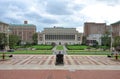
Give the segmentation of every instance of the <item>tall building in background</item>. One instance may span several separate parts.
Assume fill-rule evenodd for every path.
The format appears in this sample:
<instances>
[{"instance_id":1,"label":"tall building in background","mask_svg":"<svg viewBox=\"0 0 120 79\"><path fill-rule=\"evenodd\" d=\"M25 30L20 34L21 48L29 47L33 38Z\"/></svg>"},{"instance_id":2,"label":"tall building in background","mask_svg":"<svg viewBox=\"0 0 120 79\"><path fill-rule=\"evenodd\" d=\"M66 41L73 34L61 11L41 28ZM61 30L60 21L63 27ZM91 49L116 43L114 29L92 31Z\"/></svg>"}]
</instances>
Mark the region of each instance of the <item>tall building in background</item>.
<instances>
[{"instance_id":1,"label":"tall building in background","mask_svg":"<svg viewBox=\"0 0 120 79\"><path fill-rule=\"evenodd\" d=\"M84 35L87 36L91 35L92 34L104 34L104 33L106 30L106 23L97 23L91 22L88 22L84 23Z\"/></svg>"},{"instance_id":2,"label":"tall building in background","mask_svg":"<svg viewBox=\"0 0 120 79\"><path fill-rule=\"evenodd\" d=\"M76 28L67 28L59 27L56 27L52 28L44 28L44 31L43 31L39 33L38 34L38 44L50 44L54 43L58 45L63 44L61 45L68 44L81 44L82 42L82 33L78 33L78 31L76 31Z\"/></svg>"},{"instance_id":3,"label":"tall building in background","mask_svg":"<svg viewBox=\"0 0 120 79\"><path fill-rule=\"evenodd\" d=\"M113 37L118 36L120 36L120 21L116 22L112 24L111 25L112 29L111 27L112 31L112 35Z\"/></svg>"},{"instance_id":4,"label":"tall building in background","mask_svg":"<svg viewBox=\"0 0 120 79\"><path fill-rule=\"evenodd\" d=\"M5 34L7 38L7 44L4 49L7 50L9 50L9 24L8 24L4 22L1 22L0 20L0 33L5 33Z\"/></svg>"},{"instance_id":5,"label":"tall building in background","mask_svg":"<svg viewBox=\"0 0 120 79\"><path fill-rule=\"evenodd\" d=\"M85 22L84 25L84 36L85 36L87 40L87 44L89 45L93 45L96 40L100 46L101 44L101 36L105 33L106 29L106 23L99 23L89 22Z\"/></svg>"},{"instance_id":6,"label":"tall building in background","mask_svg":"<svg viewBox=\"0 0 120 79\"><path fill-rule=\"evenodd\" d=\"M9 24L5 23L0 21L0 33L8 33L9 29Z\"/></svg>"},{"instance_id":7,"label":"tall building in background","mask_svg":"<svg viewBox=\"0 0 120 79\"><path fill-rule=\"evenodd\" d=\"M25 44L27 43L25 42L29 42L32 43L33 42L32 37L35 32L36 34L36 26L32 24L28 24L28 22L26 21L24 21L24 24L10 24L10 29L11 33L20 37L22 42L20 43Z\"/></svg>"}]
</instances>

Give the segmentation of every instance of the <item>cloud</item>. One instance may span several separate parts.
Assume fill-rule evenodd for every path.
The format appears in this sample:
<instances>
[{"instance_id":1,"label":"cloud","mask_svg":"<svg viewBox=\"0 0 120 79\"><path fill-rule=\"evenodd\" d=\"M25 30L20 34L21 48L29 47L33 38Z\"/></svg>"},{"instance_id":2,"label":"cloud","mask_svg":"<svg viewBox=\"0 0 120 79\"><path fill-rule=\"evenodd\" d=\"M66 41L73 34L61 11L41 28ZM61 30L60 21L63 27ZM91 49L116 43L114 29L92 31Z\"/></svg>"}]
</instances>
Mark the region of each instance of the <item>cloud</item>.
<instances>
[{"instance_id":1,"label":"cloud","mask_svg":"<svg viewBox=\"0 0 120 79\"><path fill-rule=\"evenodd\" d=\"M120 1L120 0L98 0L96 1L102 2L108 5L109 6L114 6L119 5Z\"/></svg>"},{"instance_id":2,"label":"cloud","mask_svg":"<svg viewBox=\"0 0 120 79\"><path fill-rule=\"evenodd\" d=\"M83 15L88 17L87 21L103 22L105 22L106 19L109 23L110 23L116 20L119 20L120 18L120 14L119 16L120 12L118 10L120 7L120 6L113 6L115 7L111 6L107 6L104 4L95 4L97 5L92 5L85 8L80 12L83 14L85 14Z\"/></svg>"},{"instance_id":3,"label":"cloud","mask_svg":"<svg viewBox=\"0 0 120 79\"><path fill-rule=\"evenodd\" d=\"M48 18L46 18L41 20L43 21L41 22L49 24L53 24L57 23L57 20L52 19Z\"/></svg>"},{"instance_id":4,"label":"cloud","mask_svg":"<svg viewBox=\"0 0 120 79\"><path fill-rule=\"evenodd\" d=\"M4 20L8 23L13 24L13 23L20 24L22 22L20 20L11 18L9 17L4 18L2 19Z\"/></svg>"},{"instance_id":5,"label":"cloud","mask_svg":"<svg viewBox=\"0 0 120 79\"><path fill-rule=\"evenodd\" d=\"M84 31L83 32L83 27L76 27L76 30L79 32L83 33Z\"/></svg>"},{"instance_id":6,"label":"cloud","mask_svg":"<svg viewBox=\"0 0 120 79\"><path fill-rule=\"evenodd\" d=\"M67 5L68 3L69 2L58 0L49 0L47 3L46 7L46 11L51 14L60 15L68 15L72 14L71 10L69 9Z\"/></svg>"},{"instance_id":7,"label":"cloud","mask_svg":"<svg viewBox=\"0 0 120 79\"><path fill-rule=\"evenodd\" d=\"M43 29L43 28L55 26L68 27L77 28L80 32L84 32L80 29L83 29L84 23L85 22L107 22L107 24L110 24L115 22L119 20L120 20L120 10L119 12L120 6L120 0L0 0L0 16L1 14L0 20L5 22L8 23L23 23L24 20L28 20L28 23L36 25L37 29L37 31L42 31Z\"/></svg>"}]
</instances>

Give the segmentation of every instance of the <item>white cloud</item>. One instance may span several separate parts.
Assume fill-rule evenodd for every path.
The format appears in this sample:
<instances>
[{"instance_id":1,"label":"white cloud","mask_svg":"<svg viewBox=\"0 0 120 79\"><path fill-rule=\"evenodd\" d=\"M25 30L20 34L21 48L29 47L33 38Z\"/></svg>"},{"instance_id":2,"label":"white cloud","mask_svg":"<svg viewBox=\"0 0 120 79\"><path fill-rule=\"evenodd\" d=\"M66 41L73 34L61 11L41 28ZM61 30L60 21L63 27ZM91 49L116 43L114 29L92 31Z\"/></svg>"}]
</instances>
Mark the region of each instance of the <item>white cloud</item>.
<instances>
[{"instance_id":1,"label":"white cloud","mask_svg":"<svg viewBox=\"0 0 120 79\"><path fill-rule=\"evenodd\" d=\"M0 12L1 16L0 20L9 23L23 23L24 20L28 20L30 24L31 23L35 24L37 27L37 31L41 31L43 28L48 27L56 26L67 27L71 27L78 28L76 29L80 32L84 32L83 31L84 22L88 21L91 22L107 22L107 24L110 24L119 20L120 20L120 10L119 12L120 6L120 0L0 0L0 5L3 7L0 7Z\"/></svg>"},{"instance_id":2,"label":"white cloud","mask_svg":"<svg viewBox=\"0 0 120 79\"><path fill-rule=\"evenodd\" d=\"M83 14L85 14L83 15L89 18L88 21L102 22L108 21L109 23L113 23L112 22L120 19L120 14L119 16L120 12L120 11L118 11L120 7L120 6L113 6L115 7L112 6L108 6L104 4L98 4L94 5L91 5L84 8L81 12Z\"/></svg>"},{"instance_id":3,"label":"white cloud","mask_svg":"<svg viewBox=\"0 0 120 79\"><path fill-rule=\"evenodd\" d=\"M76 30L81 33L83 33L84 29L83 31L83 26L79 27L76 27Z\"/></svg>"}]
</instances>

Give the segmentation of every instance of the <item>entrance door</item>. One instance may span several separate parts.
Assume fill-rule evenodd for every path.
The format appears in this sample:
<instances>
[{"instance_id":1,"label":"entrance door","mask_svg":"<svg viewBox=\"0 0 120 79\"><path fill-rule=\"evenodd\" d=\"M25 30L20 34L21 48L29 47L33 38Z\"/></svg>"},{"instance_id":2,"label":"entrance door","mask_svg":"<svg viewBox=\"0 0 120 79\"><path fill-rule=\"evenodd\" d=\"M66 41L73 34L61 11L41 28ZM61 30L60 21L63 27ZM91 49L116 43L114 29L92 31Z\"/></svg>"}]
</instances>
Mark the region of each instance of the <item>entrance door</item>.
<instances>
[{"instance_id":1,"label":"entrance door","mask_svg":"<svg viewBox=\"0 0 120 79\"><path fill-rule=\"evenodd\" d=\"M61 42L59 42L59 45L61 45Z\"/></svg>"}]
</instances>

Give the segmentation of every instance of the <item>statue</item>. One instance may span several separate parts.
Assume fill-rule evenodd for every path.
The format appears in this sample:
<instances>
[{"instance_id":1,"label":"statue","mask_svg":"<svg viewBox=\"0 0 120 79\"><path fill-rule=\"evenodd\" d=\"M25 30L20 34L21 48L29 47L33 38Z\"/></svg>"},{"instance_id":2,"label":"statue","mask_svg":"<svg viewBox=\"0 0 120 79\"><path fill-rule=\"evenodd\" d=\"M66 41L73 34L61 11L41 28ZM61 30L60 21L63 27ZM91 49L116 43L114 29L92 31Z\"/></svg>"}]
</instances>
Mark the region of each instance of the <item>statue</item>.
<instances>
[{"instance_id":1,"label":"statue","mask_svg":"<svg viewBox=\"0 0 120 79\"><path fill-rule=\"evenodd\" d=\"M56 56L56 61L55 65L63 65L64 63L64 55L60 53L62 52L60 50L59 52Z\"/></svg>"}]
</instances>

